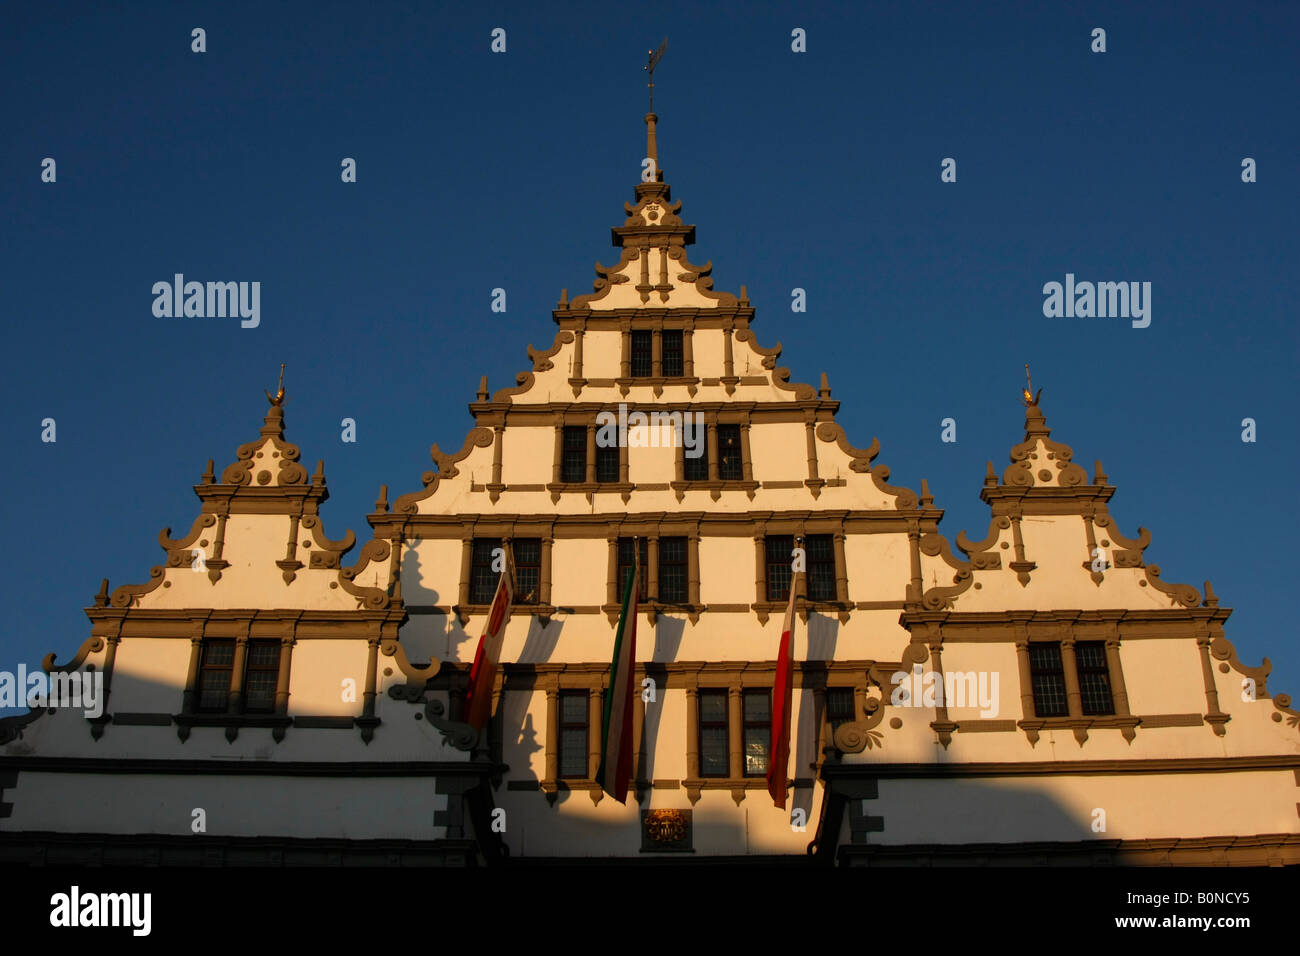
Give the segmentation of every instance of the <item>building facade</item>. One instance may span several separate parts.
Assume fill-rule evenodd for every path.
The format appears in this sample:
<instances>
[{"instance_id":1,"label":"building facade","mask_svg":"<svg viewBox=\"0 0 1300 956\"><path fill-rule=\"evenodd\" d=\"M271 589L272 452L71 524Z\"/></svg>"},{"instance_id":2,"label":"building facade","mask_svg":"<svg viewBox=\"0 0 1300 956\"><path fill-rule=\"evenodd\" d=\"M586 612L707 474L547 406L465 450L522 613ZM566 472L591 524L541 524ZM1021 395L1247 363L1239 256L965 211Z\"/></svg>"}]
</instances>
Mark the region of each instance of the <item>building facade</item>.
<instances>
[{"instance_id":1,"label":"building facade","mask_svg":"<svg viewBox=\"0 0 1300 956\"><path fill-rule=\"evenodd\" d=\"M453 453L436 446L419 490L376 501L370 537L351 566L342 563L356 539L326 537L319 508L328 496L321 464L310 477L284 432L283 394L273 397L262 428L217 479L211 461L196 490L201 512L183 537L158 536L167 557L144 584L102 589L89 611L92 635L66 665L45 659L51 674L102 674L108 705L96 719L59 707L0 722L0 856L24 861L146 859L164 862L408 862L458 864L620 857L862 864L940 862L1300 863L1300 716L1232 646L1214 590L1165 582L1146 554L1152 535L1125 536L1107 512L1114 490L1098 462L1090 475L1050 433L1038 398L1025 393L1024 435L1000 475L990 463L980 494L991 510L983 538L944 537L932 495L891 484L876 441L858 448L838 423L830 385L794 383L777 347L760 345L747 292L720 292L686 253L695 238L661 173L639 185L612 235L619 261L597 268L593 292L557 302L554 340L508 388L479 387L469 431ZM596 783L601 720L623 575L640 563L633 793L619 805ZM467 674L507 550L515 570L515 603L506 631L490 726L481 734L460 721ZM794 719L787 805L775 807L766 783L775 659L790 587L796 588ZM649 156L658 164L654 114L647 115Z\"/></svg>"}]
</instances>

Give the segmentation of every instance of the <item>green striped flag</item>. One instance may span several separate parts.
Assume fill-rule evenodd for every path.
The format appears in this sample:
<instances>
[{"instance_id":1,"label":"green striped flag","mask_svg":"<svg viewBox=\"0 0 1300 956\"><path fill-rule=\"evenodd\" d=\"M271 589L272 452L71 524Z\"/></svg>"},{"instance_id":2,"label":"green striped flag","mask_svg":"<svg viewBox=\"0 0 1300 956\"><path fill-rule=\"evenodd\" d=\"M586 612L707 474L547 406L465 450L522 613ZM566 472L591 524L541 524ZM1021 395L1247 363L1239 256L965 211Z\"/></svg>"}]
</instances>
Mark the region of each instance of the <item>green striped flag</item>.
<instances>
[{"instance_id":1,"label":"green striped flag","mask_svg":"<svg viewBox=\"0 0 1300 956\"><path fill-rule=\"evenodd\" d=\"M633 767L633 698L634 694L636 622L639 591L639 549L634 541L634 563L627 573L618 628L616 634L607 692L603 710L601 745L602 756L596 777L603 790L620 803L625 803Z\"/></svg>"}]
</instances>

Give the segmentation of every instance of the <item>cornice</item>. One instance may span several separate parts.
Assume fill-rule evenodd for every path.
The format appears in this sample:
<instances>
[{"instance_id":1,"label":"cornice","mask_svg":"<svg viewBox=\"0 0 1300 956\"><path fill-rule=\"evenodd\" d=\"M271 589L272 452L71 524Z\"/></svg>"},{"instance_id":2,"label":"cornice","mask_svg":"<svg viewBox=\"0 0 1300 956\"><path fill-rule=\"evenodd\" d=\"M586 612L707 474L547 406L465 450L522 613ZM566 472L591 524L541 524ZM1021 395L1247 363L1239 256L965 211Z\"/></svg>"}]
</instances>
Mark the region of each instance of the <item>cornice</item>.
<instances>
[{"instance_id":1,"label":"cornice","mask_svg":"<svg viewBox=\"0 0 1300 956\"><path fill-rule=\"evenodd\" d=\"M508 530L512 536L542 536L544 532L558 538L607 538L627 536L647 528L673 529L676 534L693 531L714 536L737 537L798 532L804 528L810 533L833 533L837 531L868 533L905 533L918 521L922 531L933 530L943 513L936 509L906 511L841 509L766 509L741 512L683 511L572 513L543 512L393 515L379 512L367 516L378 537L409 540L424 538L447 540L478 536L497 537Z\"/></svg>"}]
</instances>

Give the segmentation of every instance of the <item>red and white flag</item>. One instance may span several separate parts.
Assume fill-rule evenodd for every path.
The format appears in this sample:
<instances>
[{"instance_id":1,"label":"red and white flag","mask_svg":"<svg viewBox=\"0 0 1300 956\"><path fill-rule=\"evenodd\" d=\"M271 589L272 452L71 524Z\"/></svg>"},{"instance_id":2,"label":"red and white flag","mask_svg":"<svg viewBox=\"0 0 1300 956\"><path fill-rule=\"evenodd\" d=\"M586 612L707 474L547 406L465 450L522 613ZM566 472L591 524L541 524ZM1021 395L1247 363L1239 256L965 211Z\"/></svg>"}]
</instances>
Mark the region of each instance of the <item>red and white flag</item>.
<instances>
[{"instance_id":1,"label":"red and white flag","mask_svg":"<svg viewBox=\"0 0 1300 956\"><path fill-rule=\"evenodd\" d=\"M513 599L513 572L508 553L489 612L486 628L481 636L470 673L470 679L465 701L465 721L480 731L486 727L491 716L492 695L502 647L505 625L508 620Z\"/></svg>"},{"instance_id":2,"label":"red and white flag","mask_svg":"<svg viewBox=\"0 0 1300 956\"><path fill-rule=\"evenodd\" d=\"M785 808L786 799L792 718L793 664L793 631L797 576L792 574L789 596L777 658L776 673L772 697L771 739L769 750L769 765L767 774L768 790L774 801L775 806Z\"/></svg>"}]
</instances>

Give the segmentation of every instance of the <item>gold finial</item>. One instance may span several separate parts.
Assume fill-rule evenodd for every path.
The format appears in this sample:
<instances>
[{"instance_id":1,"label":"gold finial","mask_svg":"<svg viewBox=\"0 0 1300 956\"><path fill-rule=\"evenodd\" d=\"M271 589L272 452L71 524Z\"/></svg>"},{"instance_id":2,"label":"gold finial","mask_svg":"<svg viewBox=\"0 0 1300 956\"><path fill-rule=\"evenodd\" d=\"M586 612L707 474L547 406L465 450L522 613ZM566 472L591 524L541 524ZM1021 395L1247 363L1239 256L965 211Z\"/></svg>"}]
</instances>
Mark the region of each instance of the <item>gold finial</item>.
<instances>
[{"instance_id":1,"label":"gold finial","mask_svg":"<svg viewBox=\"0 0 1300 956\"><path fill-rule=\"evenodd\" d=\"M266 392L266 396L271 405L278 407L282 405L285 397L284 380L285 363L281 363L279 382L277 394L273 397L269 392Z\"/></svg>"},{"instance_id":2,"label":"gold finial","mask_svg":"<svg viewBox=\"0 0 1300 956\"><path fill-rule=\"evenodd\" d=\"M1027 388L1022 389L1022 403L1028 407L1037 405L1042 390L1041 387L1036 395L1032 390L1032 382L1030 376L1030 369L1029 364L1025 364Z\"/></svg>"}]
</instances>

